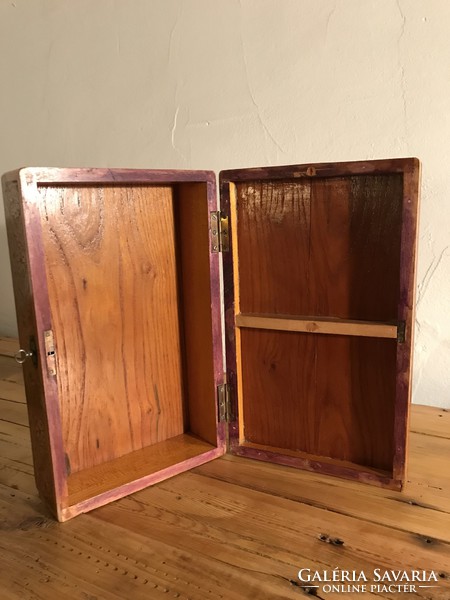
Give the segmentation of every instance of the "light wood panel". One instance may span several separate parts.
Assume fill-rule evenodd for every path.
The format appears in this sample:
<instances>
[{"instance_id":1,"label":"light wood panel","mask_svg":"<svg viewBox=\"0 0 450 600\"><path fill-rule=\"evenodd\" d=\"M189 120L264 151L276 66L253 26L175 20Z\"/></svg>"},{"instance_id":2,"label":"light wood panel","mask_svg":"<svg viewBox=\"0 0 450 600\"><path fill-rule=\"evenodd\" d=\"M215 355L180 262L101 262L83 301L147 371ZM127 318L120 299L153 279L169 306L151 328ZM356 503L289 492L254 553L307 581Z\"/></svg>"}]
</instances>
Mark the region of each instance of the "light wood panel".
<instances>
[{"instance_id":1,"label":"light wood panel","mask_svg":"<svg viewBox=\"0 0 450 600\"><path fill-rule=\"evenodd\" d=\"M0 337L0 355L2 356L13 357L18 350L20 346L18 340L15 338Z\"/></svg>"},{"instance_id":2,"label":"light wood panel","mask_svg":"<svg viewBox=\"0 0 450 600\"><path fill-rule=\"evenodd\" d=\"M22 366L18 364L9 357L5 356L0 356L0 380L12 384L23 384L23 379Z\"/></svg>"},{"instance_id":3,"label":"light wood panel","mask_svg":"<svg viewBox=\"0 0 450 600\"><path fill-rule=\"evenodd\" d=\"M243 314L237 314L235 318L236 326L248 328L278 331L303 332L327 334L333 334L388 338L397 338L397 326L392 324L342 320L319 317L320 318L308 318L281 316L276 317L267 315Z\"/></svg>"},{"instance_id":4,"label":"light wood panel","mask_svg":"<svg viewBox=\"0 0 450 600\"><path fill-rule=\"evenodd\" d=\"M109 462L100 464L88 469L74 473L68 478L68 497L65 505L70 506L91 498L167 468L172 467L184 461L214 449L214 446L189 434L183 434L115 459Z\"/></svg>"},{"instance_id":5,"label":"light wood panel","mask_svg":"<svg viewBox=\"0 0 450 600\"><path fill-rule=\"evenodd\" d=\"M1 415L0 418L0 456L4 456L21 464L32 465L33 463L31 456L30 445L30 435L28 429L20 425L1 420Z\"/></svg>"},{"instance_id":6,"label":"light wood panel","mask_svg":"<svg viewBox=\"0 0 450 600\"><path fill-rule=\"evenodd\" d=\"M168 186L64 186L40 187L42 225L50 302L57 354L59 399L67 466L71 472L76 472L183 433L182 385L175 249L172 187Z\"/></svg>"},{"instance_id":7,"label":"light wood panel","mask_svg":"<svg viewBox=\"0 0 450 600\"><path fill-rule=\"evenodd\" d=\"M165 524L175 526L183 532L175 543L185 548L196 534L207 539L203 542L211 548L222 540L224 534L222 528L226 527L227 543L234 549L225 562L234 564L239 569L251 569L250 560L259 562L258 556L273 558L271 571L287 578L296 565L333 569L333 564L339 564L341 569L353 570L355 564L370 573L378 566L390 569L392 564L408 569L419 563L426 569L437 568L436 561L437 546L439 546L439 568L445 571L450 567L450 546L434 539L435 553L429 550L423 538L390 528L305 504L217 480L213 481L189 473L184 476L183 495L179 500L177 484L168 480L135 502L130 499L124 500L122 507L112 505L97 513L98 518L133 531L138 530L159 538ZM442 595L434 596L445 598L444 593L449 591L449 583L444 580L438 590ZM238 553L244 543L248 555L242 559ZM323 543L322 539L339 539L342 544ZM423 590L418 597L426 598L430 591ZM448 518L440 523L449 522Z\"/></svg>"},{"instance_id":8,"label":"light wood panel","mask_svg":"<svg viewBox=\"0 0 450 600\"><path fill-rule=\"evenodd\" d=\"M1 379L0 388L0 397L3 399L24 404L25 404L26 400L24 387L22 382L17 382L17 383L7 380Z\"/></svg>"},{"instance_id":9,"label":"light wood panel","mask_svg":"<svg viewBox=\"0 0 450 600\"><path fill-rule=\"evenodd\" d=\"M15 520L10 521L6 533L2 532L0 543L0 555L8 567L5 572L13 598L27 598L28 586L32 587L33 593L45 593L45 598L60 598L62 589L64 598L87 598L87 593L106 600L128 599L145 600L149 598L176 598L184 600L203 600L208 597L223 600L241 600L243 588L262 600L296 600L299 591L289 583L290 564L278 560L274 566L270 558L248 551L245 543L235 548L236 555L231 564L225 560L230 551L220 539L221 527L206 525L203 536L195 519L191 520L192 528L177 528L184 534L174 536L169 534L181 520L179 516L183 499L175 500L180 505L170 521L170 511L156 506L144 529L131 531L92 515L81 517L62 527L54 527L50 520L40 517L35 505L29 507L23 495L18 494L16 499L17 511ZM20 542L20 532L28 538L33 545L32 556ZM0 489L0 510L11 506L8 497L3 496ZM148 524L152 526L154 532L149 536ZM236 567L240 560L242 567Z\"/></svg>"},{"instance_id":10,"label":"light wood panel","mask_svg":"<svg viewBox=\"0 0 450 600\"><path fill-rule=\"evenodd\" d=\"M295 599L302 595L298 587L297 572L299 568L365 570L370 573L374 568L399 569L432 569L440 574L437 587L407 595L418 600L447 600L450 596L450 441L447 436L446 414L442 410L412 406L417 428L423 423L423 433L411 434L409 480L403 493L274 465L227 456L61 525L55 522L35 495L30 467L12 460L7 448L0 448L0 582L3 596L8 600L60 599L77 600L93 597L116 600L168 597L197 600L213 597L222 600L242 600L243 594L263 600ZM26 463L31 464L30 442L25 427L0 421L0 429L22 454ZM399 599L403 594L378 593L377 598ZM343 594L326 594L327 598L340 598ZM337 538L344 544L326 543ZM437 435L429 432L432 423ZM27 407L20 403L24 415Z\"/></svg>"},{"instance_id":11,"label":"light wood panel","mask_svg":"<svg viewBox=\"0 0 450 600\"><path fill-rule=\"evenodd\" d=\"M237 486L247 487L270 495L274 495L357 518L365 521L374 522L396 529L438 539L443 538L448 541L448 526L450 515L450 501L448 496L449 482L441 477L433 478L431 474L427 484L419 485L426 474L427 466L433 461L431 453L423 455L422 460L417 456L412 457L413 464L410 479L402 492L375 487L309 472L301 472L297 485L293 484L293 470L288 467L266 463L259 463L257 469L253 460L228 456L220 462L214 461L194 471L207 477L216 478ZM440 495L435 489L438 482L444 485L445 493ZM450 444L446 449L450 451Z\"/></svg>"},{"instance_id":12,"label":"light wood panel","mask_svg":"<svg viewBox=\"0 0 450 600\"><path fill-rule=\"evenodd\" d=\"M450 409L418 405L414 405L414 409L411 413L411 417L410 430L416 432L426 434L432 436L442 437L450 439Z\"/></svg>"},{"instance_id":13,"label":"light wood panel","mask_svg":"<svg viewBox=\"0 0 450 600\"><path fill-rule=\"evenodd\" d=\"M24 426L28 428L28 419L27 415L23 409L22 403L3 399L0 396L0 417L3 421L7 421L15 424Z\"/></svg>"},{"instance_id":14,"label":"light wood panel","mask_svg":"<svg viewBox=\"0 0 450 600\"><path fill-rule=\"evenodd\" d=\"M185 373L185 398L187 429L212 444L217 444L217 426L215 402L216 393L214 381L210 275L209 250L209 213L205 184L184 184L177 187L174 207L177 233L180 286L181 315L183 322L183 350Z\"/></svg>"}]
</instances>

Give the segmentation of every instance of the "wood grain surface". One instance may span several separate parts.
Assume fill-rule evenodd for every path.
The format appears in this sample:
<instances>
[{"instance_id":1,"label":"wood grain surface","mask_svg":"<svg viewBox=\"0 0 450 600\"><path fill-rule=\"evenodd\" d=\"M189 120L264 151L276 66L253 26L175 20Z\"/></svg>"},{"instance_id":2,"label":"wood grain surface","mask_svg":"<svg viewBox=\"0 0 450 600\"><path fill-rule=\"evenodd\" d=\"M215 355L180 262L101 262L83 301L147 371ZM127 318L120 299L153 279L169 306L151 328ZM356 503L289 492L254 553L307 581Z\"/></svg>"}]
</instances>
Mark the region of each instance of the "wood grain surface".
<instances>
[{"instance_id":1,"label":"wood grain surface","mask_svg":"<svg viewBox=\"0 0 450 600\"><path fill-rule=\"evenodd\" d=\"M417 181L408 187L410 172L417 173L418 161L413 159L361 163L323 164L221 172L221 184L230 205L234 236L238 243L233 252L233 265L226 261L227 269L234 272L234 304L228 299L228 311L235 309L233 320L228 317L229 327L235 327L235 363L228 361L238 378L239 427L232 428L234 453L281 462L284 447L286 456L285 464L294 464L292 457L298 452L300 466L311 469L321 467L316 457L323 457L322 467L330 458L365 467L369 479L371 469L380 470L379 482L392 478L398 485L404 478L404 438L399 437L400 425L407 422L406 412L397 401L397 320L401 318L400 272L401 244L409 247L403 231L403 214L409 214L404 204L412 201L407 194L417 195Z\"/></svg>"},{"instance_id":2,"label":"wood grain surface","mask_svg":"<svg viewBox=\"0 0 450 600\"><path fill-rule=\"evenodd\" d=\"M176 465L213 449L212 445L190 434L183 434L142 449L133 452L113 460L73 474L68 479L68 489L69 495L66 502L66 506L71 506L134 481Z\"/></svg>"},{"instance_id":3,"label":"wood grain surface","mask_svg":"<svg viewBox=\"0 0 450 600\"><path fill-rule=\"evenodd\" d=\"M179 318L178 314L172 188L168 186L49 186L39 188L42 200L40 205L50 302L56 347L58 372L57 376L63 436L68 472L76 472L183 433L182 386Z\"/></svg>"},{"instance_id":4,"label":"wood grain surface","mask_svg":"<svg viewBox=\"0 0 450 600\"><path fill-rule=\"evenodd\" d=\"M16 312L18 316L18 325L19 339L16 346L29 350L31 339L39 348L40 340L37 334L36 313L34 305L34 296L31 283L31 271L25 226L26 219L22 202L22 191L17 173L12 173L11 176L3 176L2 181L9 250L12 272ZM20 368L10 360L9 363L14 374L6 377L8 381L8 399L16 399L17 389L13 384L25 382L25 391L28 399L27 406L29 419L32 424L31 433L36 481L41 495L50 506L56 507L57 488L53 472L55 464L50 436L48 416L45 410L45 398L42 371L29 360ZM5 363L2 355L0 363Z\"/></svg>"},{"instance_id":5,"label":"wood grain surface","mask_svg":"<svg viewBox=\"0 0 450 600\"><path fill-rule=\"evenodd\" d=\"M239 271L235 274L239 279L239 301L240 311L244 313L258 313L302 315L316 315L311 309L309 289L310 269L311 190L309 182L288 183L280 182L273 183L269 181L236 185L236 221L234 229L239 251Z\"/></svg>"},{"instance_id":6,"label":"wood grain surface","mask_svg":"<svg viewBox=\"0 0 450 600\"><path fill-rule=\"evenodd\" d=\"M241 333L242 347L242 368L244 440L258 444L306 452L313 455L333 458L392 472L394 410L395 406L396 341L387 339L328 335L324 336L306 333L276 332L243 329Z\"/></svg>"},{"instance_id":7,"label":"wood grain surface","mask_svg":"<svg viewBox=\"0 0 450 600\"><path fill-rule=\"evenodd\" d=\"M237 327L282 331L303 332L327 334L354 335L368 337L377 337L397 339L398 333L398 327L394 324L365 321L359 321L320 317L314 319L303 317L292 317L281 315L274 316L270 315L244 314L240 313L235 315L235 322Z\"/></svg>"},{"instance_id":8,"label":"wood grain surface","mask_svg":"<svg viewBox=\"0 0 450 600\"><path fill-rule=\"evenodd\" d=\"M180 312L184 331L182 351L184 364L185 384L186 429L212 444L217 444L216 394L213 363L213 329L211 309L209 246L209 213L206 195L206 185L194 183L177 186L175 212L178 247L180 298Z\"/></svg>"},{"instance_id":9,"label":"wood grain surface","mask_svg":"<svg viewBox=\"0 0 450 600\"><path fill-rule=\"evenodd\" d=\"M67 599L144 600L155 598L242 600L252 597L262 600L282 600L303 597L297 577L298 568L365 570L370 573L375 569L433 569L438 575L437 588L417 590L415 594L367 593L361 596L394 600L409 597L419 600L447 600L450 596L450 489L449 467L450 445L446 412L436 408L412 406L415 432L411 436L409 478L402 493L271 464L228 456L214 461L61 525L52 520L37 497L32 473L29 435L18 435L13 423L0 421L0 431L15 442L16 454L2 449L0 453L0 580L3 600ZM340 598L343 594L324 594L318 591L317 598ZM5 394L0 381L0 397ZM26 434L26 427L17 426ZM20 403L24 416L26 407Z\"/></svg>"},{"instance_id":10,"label":"wood grain surface","mask_svg":"<svg viewBox=\"0 0 450 600\"><path fill-rule=\"evenodd\" d=\"M0 338L0 355L5 356L14 357L15 353L19 350L19 344L17 338Z\"/></svg>"},{"instance_id":11,"label":"wood grain surface","mask_svg":"<svg viewBox=\"0 0 450 600\"><path fill-rule=\"evenodd\" d=\"M244 313L259 313L338 317L348 319L386 321L396 319L399 289L400 235L403 191L401 174L383 175L365 175L319 179L302 179L296 182L256 181L237 184L237 233L239 244L240 310Z\"/></svg>"}]
</instances>

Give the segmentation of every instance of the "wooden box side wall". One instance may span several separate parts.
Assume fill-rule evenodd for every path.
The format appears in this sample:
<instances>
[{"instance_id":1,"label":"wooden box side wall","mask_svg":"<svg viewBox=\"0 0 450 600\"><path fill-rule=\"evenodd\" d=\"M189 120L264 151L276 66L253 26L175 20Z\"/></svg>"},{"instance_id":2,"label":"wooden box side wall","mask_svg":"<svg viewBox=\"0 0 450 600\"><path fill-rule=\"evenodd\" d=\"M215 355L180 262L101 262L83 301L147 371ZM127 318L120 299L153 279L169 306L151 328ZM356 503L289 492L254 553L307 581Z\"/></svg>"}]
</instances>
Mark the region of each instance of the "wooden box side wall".
<instances>
[{"instance_id":1,"label":"wooden box side wall","mask_svg":"<svg viewBox=\"0 0 450 600\"><path fill-rule=\"evenodd\" d=\"M222 206L225 212L233 213L236 195L241 182L248 184L255 181L277 180L281 182L299 177L341 177L347 175L383 175L395 173L403 176L403 207L400 261L401 278L397 318L406 321L407 335L405 344L397 344L396 379L397 383L395 406L392 413L390 431L394 432L391 441L391 467L384 473L373 473L369 467L349 468L343 463L330 464L327 460L321 460L319 456L294 456L288 451L281 455L282 449L247 448L239 444L243 440L242 411L242 384L239 380L243 372L240 357L240 340L242 333L235 325L235 313L239 312L238 299L234 297L240 286L236 273L237 265L232 256L224 256L224 269L227 339L227 362L228 376L233 383L233 418L230 428L230 444L233 452L246 456L349 477L353 477L391 487L399 487L404 477L407 420L410 391L411 341L412 324L410 309L405 310L405 306L412 307L411 296L414 290L414 251L416 236L416 222L419 163L416 159L396 159L392 160L338 164L303 165L291 167L275 167L264 169L247 169L224 172L220 174ZM236 232L232 228L231 235L236 245Z\"/></svg>"},{"instance_id":2,"label":"wooden box side wall","mask_svg":"<svg viewBox=\"0 0 450 600\"><path fill-rule=\"evenodd\" d=\"M37 185L85 184L156 184L201 183L207 191L201 195L205 213L201 227L203 239L208 234L209 210L216 210L217 204L214 175L210 172L188 171L157 171L70 169L42 169L33 168L21 170L16 176L22 180L21 200L24 210L23 240L29 243L28 254L30 261L28 270L33 288L30 307L37 306L36 336L40 343L44 331L51 328L51 323L39 211L37 206L38 200ZM137 480L123 482L115 489L105 489L92 498L83 499L74 506L67 506L67 471L64 459L57 389L55 379L48 377L44 367L42 374L41 414L48 419L48 453L42 443L32 445L38 458L36 463L45 462L42 471L36 471L39 489L45 489L46 480L54 490L53 495L42 492L43 497L60 520L64 520L160 480L209 460L223 453L225 449L225 432L223 424L219 425L215 439L213 440L211 422L207 426L207 432L202 432L212 440L193 453L189 450L180 455L181 464L172 464L152 474L145 475L141 471ZM218 255L210 255L209 260L211 273L210 284L210 309L213 315L210 321L213 332L212 368L207 369L208 377L213 377L215 381L209 383L212 393L209 422L217 418L215 387L223 382L222 340L219 303L214 304L218 299L220 268ZM45 366L45 351L43 344L39 343L40 364ZM204 279L207 261L203 260L202 275ZM209 244L204 248L205 256L209 255ZM49 463L50 454L53 462Z\"/></svg>"},{"instance_id":3,"label":"wooden box side wall","mask_svg":"<svg viewBox=\"0 0 450 600\"><path fill-rule=\"evenodd\" d=\"M50 328L51 324L47 293L38 210L35 205L36 189L32 179L21 170L3 176L5 210L20 344L22 348L29 350L32 337L35 354L34 361L28 360L23 365L24 379L29 417L35 477L37 487L41 497L56 516L60 519L59 498L67 494L67 487L64 471L61 431L59 426L60 418L55 381L47 374L44 340L44 331Z\"/></svg>"},{"instance_id":4,"label":"wooden box side wall","mask_svg":"<svg viewBox=\"0 0 450 600\"><path fill-rule=\"evenodd\" d=\"M400 289L398 307L398 321L405 321L405 342L397 345L396 409L394 427L394 441L393 476L396 481L405 481L407 467L406 462L408 443L408 435L412 389L415 310L417 252L418 238L421 166L418 159L411 159L405 163L403 170L403 209L401 239L400 272Z\"/></svg>"},{"instance_id":5,"label":"wooden box side wall","mask_svg":"<svg viewBox=\"0 0 450 600\"><path fill-rule=\"evenodd\" d=\"M209 226L209 210L206 185L197 183L185 183L176 187L174 205L178 251L180 292L181 319L183 326L183 350L185 379L184 383L186 400L187 420L191 432L212 444L217 444L217 416L215 399L216 395L214 352L213 320L212 315L214 308L212 304ZM213 289L216 295L219 287L218 283ZM219 377L224 369L219 367ZM219 303L220 298L216 297L214 302Z\"/></svg>"}]
</instances>

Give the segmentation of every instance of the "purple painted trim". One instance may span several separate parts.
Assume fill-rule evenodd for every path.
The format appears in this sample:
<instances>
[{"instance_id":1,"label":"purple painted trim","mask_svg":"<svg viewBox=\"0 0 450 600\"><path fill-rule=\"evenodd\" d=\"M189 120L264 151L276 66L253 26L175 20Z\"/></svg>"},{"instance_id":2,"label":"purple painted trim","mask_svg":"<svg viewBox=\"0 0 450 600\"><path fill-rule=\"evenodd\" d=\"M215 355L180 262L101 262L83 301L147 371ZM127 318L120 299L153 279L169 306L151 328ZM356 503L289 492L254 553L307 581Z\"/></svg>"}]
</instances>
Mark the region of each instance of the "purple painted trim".
<instances>
[{"instance_id":1,"label":"purple painted trim","mask_svg":"<svg viewBox=\"0 0 450 600\"><path fill-rule=\"evenodd\" d=\"M221 448L215 448L199 455L167 468L152 474L133 481L88 499L79 503L62 509L58 517L60 521L65 521L71 519L79 514L87 512L111 502L122 498L164 480L192 469L223 455L225 449Z\"/></svg>"},{"instance_id":2,"label":"purple painted trim","mask_svg":"<svg viewBox=\"0 0 450 600\"><path fill-rule=\"evenodd\" d=\"M30 341L33 337L36 345L39 341L36 335L36 317L31 284L28 243L25 228L24 206L22 199L22 192L17 171L9 173L3 177L5 213L14 287L14 294L20 343L21 348L29 348ZM56 496L53 474L53 465L47 416L43 410L44 394L41 369L28 360L23 366L24 381L27 400L27 410L29 418L35 478L40 497L50 506L57 507Z\"/></svg>"},{"instance_id":3,"label":"purple painted trim","mask_svg":"<svg viewBox=\"0 0 450 600\"><path fill-rule=\"evenodd\" d=\"M215 175L213 171L193 170L161 170L92 168L53 168L27 167L20 170L20 178L35 180L38 185L55 184L82 184L86 183L99 184L111 183L124 184L134 184L143 183L154 184L158 183L205 182L215 184Z\"/></svg>"},{"instance_id":4,"label":"purple painted trim","mask_svg":"<svg viewBox=\"0 0 450 600\"><path fill-rule=\"evenodd\" d=\"M223 361L223 343L222 326L221 303L220 274L220 254L211 252L212 243L211 232L209 229L209 249L210 271L211 308L212 318L212 328L214 381L215 389L225 382L224 366ZM207 183L208 217L208 223L210 213L218 210L218 202L215 177L214 180ZM226 450L226 424L219 421L217 397L215 402L217 431L217 444L224 454Z\"/></svg>"},{"instance_id":5,"label":"purple painted trim","mask_svg":"<svg viewBox=\"0 0 450 600\"><path fill-rule=\"evenodd\" d=\"M302 177L329 177L364 174L375 174L379 175L384 174L401 173L408 169L412 161L418 161L414 158L402 158L400 159L374 160L368 161L354 161L339 163L313 163L284 166L266 167L261 167L245 169L227 170L221 171L219 175L219 180L221 184L231 182L239 182L269 179L271 180L278 179L283 180L296 179Z\"/></svg>"},{"instance_id":6,"label":"purple painted trim","mask_svg":"<svg viewBox=\"0 0 450 600\"><path fill-rule=\"evenodd\" d=\"M228 425L228 443L231 450L239 444L239 420L237 396L237 367L235 333L235 308L234 285L233 252L232 254L234 233L230 219L229 226L229 234L230 252L222 253L223 275L223 287L225 330L226 367L227 379L230 389L231 412L232 418ZM229 181L220 183L220 203L222 212L231 217L230 202Z\"/></svg>"},{"instance_id":7,"label":"purple painted trim","mask_svg":"<svg viewBox=\"0 0 450 600\"><path fill-rule=\"evenodd\" d=\"M406 460L410 404L411 398L411 385L413 350L413 336L415 317L416 257L418 221L418 209L420 182L420 162L416 159L411 159L405 167L403 182L403 207L400 256L400 291L398 309L398 320L406 322L406 329L405 342L397 345L396 403L395 407L393 473L395 479L404 480L406 472Z\"/></svg>"},{"instance_id":8,"label":"purple painted trim","mask_svg":"<svg viewBox=\"0 0 450 600\"><path fill-rule=\"evenodd\" d=\"M39 367L41 371L49 433L57 511L62 497L67 496L67 486L63 444L57 382L56 378L48 375L46 367L46 357L44 341L44 331L52 328L44 252L41 228L41 220L38 206L39 196L35 180L28 174L19 172L22 191L25 231L26 231L28 250L29 270L36 320L36 333L39 351Z\"/></svg>"},{"instance_id":9,"label":"purple painted trim","mask_svg":"<svg viewBox=\"0 0 450 600\"><path fill-rule=\"evenodd\" d=\"M62 509L63 499L67 497L67 481L58 394L57 379L47 375L45 348L43 343L44 331L52 328L51 317L39 207L39 186L65 184L142 184L196 182L207 183L208 210L217 210L216 177L212 171L169 171L122 169L81 169L25 168L19 171L23 200L25 227L27 235L31 283L36 316L36 334L39 341L40 363L41 367L53 467L53 475L56 499L56 507L51 507L60 520L66 520L64 514L68 509ZM222 384L224 379L222 334L220 314L220 269L218 254L210 254L213 333L214 370L216 385ZM225 424L219 424L217 438L218 448L141 480L134 488L134 481L124 488L134 491L154 482L157 475L162 479L223 454L226 448L226 435ZM114 496L117 490L112 490L103 496L107 503L109 495ZM117 492L120 497L130 492ZM18 176L16 171L10 176ZM89 505L90 500L83 503Z\"/></svg>"},{"instance_id":10,"label":"purple painted trim","mask_svg":"<svg viewBox=\"0 0 450 600\"><path fill-rule=\"evenodd\" d=\"M395 159L364 161L354 161L339 163L316 163L282 166L231 170L221 171L219 175L220 183L249 181L263 179L296 179L300 177L330 177L363 174L383 174L402 173L412 161L417 161L417 159L411 158L403 158L399 159Z\"/></svg>"},{"instance_id":11,"label":"purple painted trim","mask_svg":"<svg viewBox=\"0 0 450 600\"><path fill-rule=\"evenodd\" d=\"M233 449L233 454L239 456L282 465L304 470L320 473L377 485L394 489L400 490L402 486L402 482L386 475L376 473L372 470L367 470L363 465L358 469L353 469L344 465L334 464L314 459L310 459L290 456L267 450L262 450L255 448L243 446L238 446Z\"/></svg>"}]
</instances>

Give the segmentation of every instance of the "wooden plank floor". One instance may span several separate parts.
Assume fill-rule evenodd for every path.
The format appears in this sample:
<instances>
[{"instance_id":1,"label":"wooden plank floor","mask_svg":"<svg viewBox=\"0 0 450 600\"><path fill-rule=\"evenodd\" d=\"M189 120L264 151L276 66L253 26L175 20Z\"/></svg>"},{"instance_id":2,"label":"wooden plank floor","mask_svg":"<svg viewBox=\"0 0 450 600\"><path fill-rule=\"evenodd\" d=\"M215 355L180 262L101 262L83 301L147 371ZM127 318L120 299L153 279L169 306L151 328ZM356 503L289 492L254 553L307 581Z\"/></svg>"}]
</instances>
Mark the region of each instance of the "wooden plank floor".
<instances>
[{"instance_id":1,"label":"wooden plank floor","mask_svg":"<svg viewBox=\"0 0 450 600\"><path fill-rule=\"evenodd\" d=\"M399 570L426 569L440 574L435 588L418 588L415 593L327 593L313 589L309 592L320 598L357 598L361 597L450 599L450 412L421 406L413 406L409 478L405 491L400 493L249 460L225 457L61 525L51 519L37 496L35 490L21 370L11 357L17 343L0 339L0 600L129 600L177 598L185 600L296 599L308 596L308 591L300 588L297 573L300 568L362 570L371 574L374 568Z\"/></svg>"}]
</instances>

